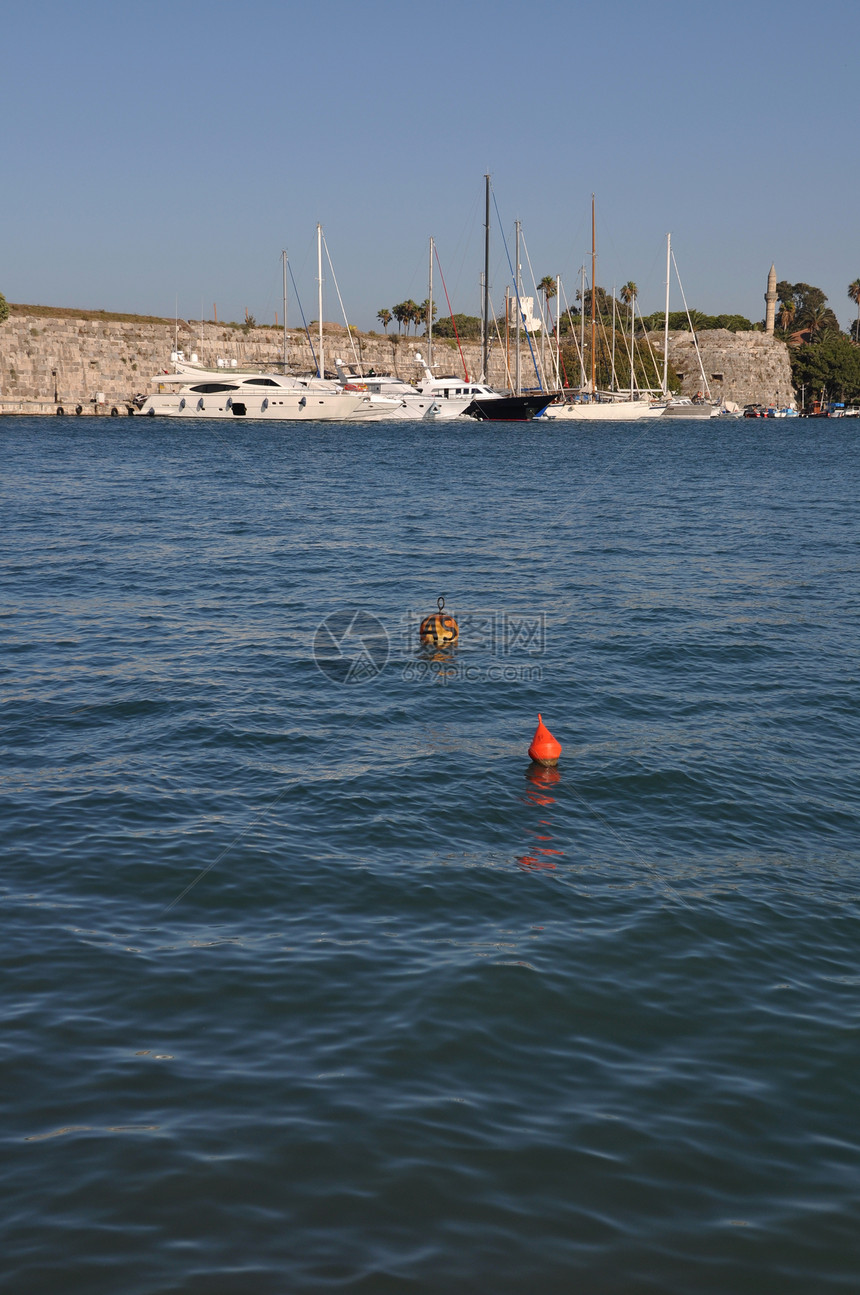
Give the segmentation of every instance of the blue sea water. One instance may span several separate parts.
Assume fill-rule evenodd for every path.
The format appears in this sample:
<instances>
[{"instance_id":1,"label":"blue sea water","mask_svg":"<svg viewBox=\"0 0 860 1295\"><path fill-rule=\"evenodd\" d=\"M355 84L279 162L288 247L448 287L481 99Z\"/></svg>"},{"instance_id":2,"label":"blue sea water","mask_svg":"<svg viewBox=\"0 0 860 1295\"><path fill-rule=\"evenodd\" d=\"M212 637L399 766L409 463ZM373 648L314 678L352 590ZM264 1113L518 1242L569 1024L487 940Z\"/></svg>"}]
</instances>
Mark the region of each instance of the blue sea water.
<instances>
[{"instance_id":1,"label":"blue sea water","mask_svg":"<svg viewBox=\"0 0 860 1295\"><path fill-rule=\"evenodd\" d=\"M0 419L2 967L0 1290L55 1295L302 1295L306 1292L531 1295L816 1295L860 1287L860 909L858 424L739 421L601 427L205 424L150 420ZM443 593L463 632L453 653L422 652L414 628ZM539 714L565 747L556 772L532 767L526 754Z\"/></svg>"}]
</instances>

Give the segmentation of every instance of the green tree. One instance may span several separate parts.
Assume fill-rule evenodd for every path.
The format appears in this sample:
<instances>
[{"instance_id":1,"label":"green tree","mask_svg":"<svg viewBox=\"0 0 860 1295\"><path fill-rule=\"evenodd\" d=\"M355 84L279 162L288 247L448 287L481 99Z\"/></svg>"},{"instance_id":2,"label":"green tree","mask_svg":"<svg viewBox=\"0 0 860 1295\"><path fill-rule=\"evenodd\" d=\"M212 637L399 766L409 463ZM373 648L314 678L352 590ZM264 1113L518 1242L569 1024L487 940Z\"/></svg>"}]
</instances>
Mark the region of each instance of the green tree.
<instances>
[{"instance_id":1,"label":"green tree","mask_svg":"<svg viewBox=\"0 0 860 1295\"><path fill-rule=\"evenodd\" d=\"M857 319L852 329L855 342L860 338L860 278L853 280L848 289L848 296L857 306L858 310Z\"/></svg>"},{"instance_id":2,"label":"green tree","mask_svg":"<svg viewBox=\"0 0 860 1295\"><path fill-rule=\"evenodd\" d=\"M630 313L630 320L633 320L635 309L635 302L638 295L638 287L635 282L631 280L624 284L620 290L620 298L621 302L629 307Z\"/></svg>"},{"instance_id":3,"label":"green tree","mask_svg":"<svg viewBox=\"0 0 860 1295\"><path fill-rule=\"evenodd\" d=\"M595 291L595 314L599 317L610 317L612 309L612 297L605 289L598 285ZM583 301L583 293L577 289L576 301L582 301L586 316L590 317L591 311L591 288L586 288Z\"/></svg>"},{"instance_id":4,"label":"green tree","mask_svg":"<svg viewBox=\"0 0 860 1295\"><path fill-rule=\"evenodd\" d=\"M860 400L860 350L841 334L826 332L819 341L806 343L793 350L791 356L792 378L795 389L800 390L804 385L808 392L819 393L823 390L828 397L853 402Z\"/></svg>"},{"instance_id":5,"label":"green tree","mask_svg":"<svg viewBox=\"0 0 860 1295\"><path fill-rule=\"evenodd\" d=\"M452 319L456 325L456 331L461 339L472 339L479 338L481 334L481 318L462 314L455 314ZM436 335L443 338L451 338L455 337L454 325L451 318L441 318L435 326ZM503 317L500 322L500 327L503 331L506 324Z\"/></svg>"},{"instance_id":6,"label":"green tree","mask_svg":"<svg viewBox=\"0 0 860 1295\"><path fill-rule=\"evenodd\" d=\"M780 281L777 285L777 294L781 309L787 306L794 309L793 326L795 331L805 333L808 339L821 336L825 333L842 331L833 311L826 304L828 299L825 293L818 287L802 282L792 284L787 281Z\"/></svg>"},{"instance_id":7,"label":"green tree","mask_svg":"<svg viewBox=\"0 0 860 1295\"><path fill-rule=\"evenodd\" d=\"M793 301L785 301L780 304L780 309L777 317L778 321L779 327L784 334L788 335L791 331L795 318L796 312L796 308Z\"/></svg>"},{"instance_id":8,"label":"green tree","mask_svg":"<svg viewBox=\"0 0 860 1295\"><path fill-rule=\"evenodd\" d=\"M557 288L557 283L556 279L548 275L543 277L537 286L539 291L543 293L544 299L544 310L546 318L546 327L549 332L552 328L549 311L549 302L556 296Z\"/></svg>"},{"instance_id":9,"label":"green tree","mask_svg":"<svg viewBox=\"0 0 860 1295\"><path fill-rule=\"evenodd\" d=\"M408 299L392 307L392 312L394 317L398 323L398 332L401 332L403 325L406 326L408 337L410 325L414 323L419 316L419 308L412 299Z\"/></svg>"},{"instance_id":10,"label":"green tree","mask_svg":"<svg viewBox=\"0 0 860 1295\"><path fill-rule=\"evenodd\" d=\"M8 318L10 311L9 306L4 295L0 292L0 323L2 323Z\"/></svg>"},{"instance_id":11,"label":"green tree","mask_svg":"<svg viewBox=\"0 0 860 1295\"><path fill-rule=\"evenodd\" d=\"M429 324L431 321L430 313L431 307L430 299L426 298L419 307L420 317L418 322L423 322L425 327L425 336L429 330ZM435 321L437 312L435 301L432 305L432 321Z\"/></svg>"},{"instance_id":12,"label":"green tree","mask_svg":"<svg viewBox=\"0 0 860 1295\"><path fill-rule=\"evenodd\" d=\"M392 313L388 308L382 308L377 313L377 319L382 323L384 330L387 336L387 328L393 318Z\"/></svg>"}]
</instances>

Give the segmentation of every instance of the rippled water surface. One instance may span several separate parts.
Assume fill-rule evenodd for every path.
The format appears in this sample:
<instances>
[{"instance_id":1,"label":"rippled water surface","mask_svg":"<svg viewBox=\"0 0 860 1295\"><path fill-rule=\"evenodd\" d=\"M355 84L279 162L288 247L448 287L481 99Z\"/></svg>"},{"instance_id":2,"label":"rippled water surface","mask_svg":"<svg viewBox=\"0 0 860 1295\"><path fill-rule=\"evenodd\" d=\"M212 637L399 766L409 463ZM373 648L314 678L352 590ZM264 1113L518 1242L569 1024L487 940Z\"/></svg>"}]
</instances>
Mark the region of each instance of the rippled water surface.
<instances>
[{"instance_id":1,"label":"rippled water surface","mask_svg":"<svg viewBox=\"0 0 860 1295\"><path fill-rule=\"evenodd\" d=\"M69 1295L302 1295L306 1292L642 1295L792 1295L857 1290L860 1270L858 808L858 424L744 421L612 427L180 425L165 420L0 419L2 470L2 993L0 1046L2 1290ZM463 631L457 652L435 659L415 648L415 624L443 592ZM565 748L557 772L537 771L526 754L539 712ZM318 626L328 622L349 673L313 659ZM378 618L389 643L363 633Z\"/></svg>"}]
</instances>

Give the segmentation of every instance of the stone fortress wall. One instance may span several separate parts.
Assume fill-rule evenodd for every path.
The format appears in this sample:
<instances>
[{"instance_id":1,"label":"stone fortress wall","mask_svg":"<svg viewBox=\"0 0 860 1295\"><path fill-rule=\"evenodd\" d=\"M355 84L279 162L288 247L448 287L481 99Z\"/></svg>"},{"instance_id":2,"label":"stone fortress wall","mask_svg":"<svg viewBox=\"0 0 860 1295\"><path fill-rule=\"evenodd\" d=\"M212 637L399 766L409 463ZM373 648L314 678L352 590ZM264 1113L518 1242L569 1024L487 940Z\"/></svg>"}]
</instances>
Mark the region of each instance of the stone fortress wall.
<instances>
[{"instance_id":1,"label":"stone fortress wall","mask_svg":"<svg viewBox=\"0 0 860 1295\"><path fill-rule=\"evenodd\" d=\"M196 352L201 363L214 366L219 358L249 369L271 367L283 358L283 332L274 328L235 329L213 324L98 320L13 314L0 327L0 413L55 413L58 404L71 414L80 405L85 412L125 413L135 395L152 391L151 379L168 369L176 341L187 358ZM739 403L785 404L793 398L787 346L764 332L733 333L717 329L697 334L711 395ZM415 355L427 356L426 339L393 336L356 335L355 346L363 365L410 380L423 376ZM671 363L682 380L683 394L693 395L703 388L691 333L672 332L669 341ZM352 347L343 326L325 325L325 368L333 373L335 356L353 363ZM313 372L314 366L307 335L297 330L288 330L288 360L294 372ZM461 374L462 368L455 341L440 338L433 343L436 373ZM491 354L489 380L494 386L507 387L505 358L498 345ZM471 377L480 371L480 345L463 342L463 351ZM535 379L527 345L522 350L523 386L533 385ZM651 336L656 355L662 356L662 335Z\"/></svg>"}]
</instances>

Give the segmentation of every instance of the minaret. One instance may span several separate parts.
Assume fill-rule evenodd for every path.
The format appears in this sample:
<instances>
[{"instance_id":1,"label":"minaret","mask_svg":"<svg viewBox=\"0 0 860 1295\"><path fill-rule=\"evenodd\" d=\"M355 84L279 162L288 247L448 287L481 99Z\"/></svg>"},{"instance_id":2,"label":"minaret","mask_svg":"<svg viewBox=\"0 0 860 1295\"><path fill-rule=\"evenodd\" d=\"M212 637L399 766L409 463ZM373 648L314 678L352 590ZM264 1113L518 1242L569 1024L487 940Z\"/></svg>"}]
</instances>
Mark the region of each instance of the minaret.
<instances>
[{"instance_id":1,"label":"minaret","mask_svg":"<svg viewBox=\"0 0 860 1295\"><path fill-rule=\"evenodd\" d=\"M768 335L773 336L775 325L775 317L777 297L776 286L776 276L775 265L772 264L768 277L767 286L767 291L765 295L766 307L766 319L765 330Z\"/></svg>"}]
</instances>

